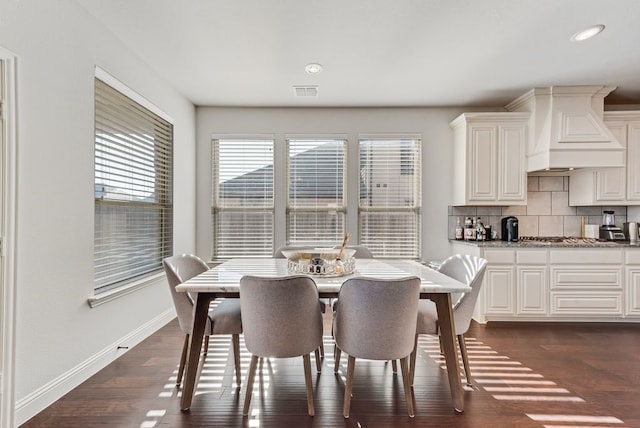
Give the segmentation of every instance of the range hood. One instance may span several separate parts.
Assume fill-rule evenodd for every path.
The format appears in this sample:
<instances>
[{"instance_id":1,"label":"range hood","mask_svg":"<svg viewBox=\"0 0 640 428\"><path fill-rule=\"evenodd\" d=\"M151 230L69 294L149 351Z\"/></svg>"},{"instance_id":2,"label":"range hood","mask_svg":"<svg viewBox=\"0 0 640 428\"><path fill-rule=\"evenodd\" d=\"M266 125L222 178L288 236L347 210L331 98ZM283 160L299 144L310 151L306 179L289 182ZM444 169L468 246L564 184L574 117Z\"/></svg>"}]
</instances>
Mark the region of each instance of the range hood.
<instances>
[{"instance_id":1,"label":"range hood","mask_svg":"<svg viewBox=\"0 0 640 428\"><path fill-rule=\"evenodd\" d=\"M506 109L510 111L530 112L527 154L527 172L540 171L567 171L578 168L624 167L624 148L604 123L602 119L604 111L604 98L616 87L606 86L553 86L533 89L507 105Z\"/></svg>"}]
</instances>

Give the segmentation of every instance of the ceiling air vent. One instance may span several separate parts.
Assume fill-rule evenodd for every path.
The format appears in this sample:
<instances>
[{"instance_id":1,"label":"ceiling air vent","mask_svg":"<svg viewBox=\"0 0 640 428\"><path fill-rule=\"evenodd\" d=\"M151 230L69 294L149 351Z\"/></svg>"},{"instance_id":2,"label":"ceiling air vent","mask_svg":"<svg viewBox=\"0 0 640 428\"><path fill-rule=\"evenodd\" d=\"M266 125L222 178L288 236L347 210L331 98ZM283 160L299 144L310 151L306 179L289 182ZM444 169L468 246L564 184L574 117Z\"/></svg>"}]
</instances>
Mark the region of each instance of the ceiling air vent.
<instances>
[{"instance_id":1,"label":"ceiling air vent","mask_svg":"<svg viewBox=\"0 0 640 428\"><path fill-rule=\"evenodd\" d=\"M317 97L318 95L318 86L293 86L295 94L298 97Z\"/></svg>"}]
</instances>

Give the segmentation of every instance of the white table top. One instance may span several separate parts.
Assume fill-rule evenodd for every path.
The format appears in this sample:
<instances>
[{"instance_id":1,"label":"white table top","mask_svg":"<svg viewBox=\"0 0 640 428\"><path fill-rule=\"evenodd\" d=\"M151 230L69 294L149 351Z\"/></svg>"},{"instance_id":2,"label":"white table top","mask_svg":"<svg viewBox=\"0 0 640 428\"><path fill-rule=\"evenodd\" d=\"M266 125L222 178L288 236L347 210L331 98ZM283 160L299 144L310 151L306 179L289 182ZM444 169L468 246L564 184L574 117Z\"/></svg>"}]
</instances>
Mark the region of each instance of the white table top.
<instances>
[{"instance_id":1,"label":"white table top","mask_svg":"<svg viewBox=\"0 0 640 428\"><path fill-rule=\"evenodd\" d=\"M412 260L384 259L356 259L356 268L353 274L336 277L309 275L316 283L320 293L337 293L344 281L355 276L362 276L385 279L396 279L411 276L417 276L422 279L421 293L457 293L471 291L470 287L452 278L438 272ZM176 291L184 292L239 293L239 282L241 277L245 275L276 277L291 275L287 270L287 259L231 259L177 286Z\"/></svg>"}]
</instances>

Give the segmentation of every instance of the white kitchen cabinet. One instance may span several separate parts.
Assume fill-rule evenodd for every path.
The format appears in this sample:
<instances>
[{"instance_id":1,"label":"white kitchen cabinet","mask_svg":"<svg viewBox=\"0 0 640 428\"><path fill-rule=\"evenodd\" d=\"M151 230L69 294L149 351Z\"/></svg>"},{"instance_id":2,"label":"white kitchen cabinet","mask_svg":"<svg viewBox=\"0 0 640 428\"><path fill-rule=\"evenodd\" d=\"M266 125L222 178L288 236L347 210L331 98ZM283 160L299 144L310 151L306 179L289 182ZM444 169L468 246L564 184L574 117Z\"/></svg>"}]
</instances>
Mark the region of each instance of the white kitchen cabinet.
<instances>
[{"instance_id":1,"label":"white kitchen cabinet","mask_svg":"<svg viewBox=\"0 0 640 428\"><path fill-rule=\"evenodd\" d=\"M527 321L640 322L640 248L625 246L610 248L557 248L490 247L456 242L451 245L452 253L474 255L487 258L488 264L473 318L478 322L483 323L490 321Z\"/></svg>"},{"instance_id":2,"label":"white kitchen cabinet","mask_svg":"<svg viewBox=\"0 0 640 428\"><path fill-rule=\"evenodd\" d=\"M548 250L544 249L518 249L516 255L517 274L516 283L517 314L539 316L546 316L548 312Z\"/></svg>"},{"instance_id":3,"label":"white kitchen cabinet","mask_svg":"<svg viewBox=\"0 0 640 428\"><path fill-rule=\"evenodd\" d=\"M584 248L578 251L556 250L550 250L550 297L551 303L550 316L582 316L587 317L610 316L622 316L623 286L623 249L588 249Z\"/></svg>"},{"instance_id":4,"label":"white kitchen cabinet","mask_svg":"<svg viewBox=\"0 0 640 428\"><path fill-rule=\"evenodd\" d=\"M640 250L627 250L625 253L625 278L626 282L625 293L625 316L630 317L640 317Z\"/></svg>"},{"instance_id":5,"label":"white kitchen cabinet","mask_svg":"<svg viewBox=\"0 0 640 428\"><path fill-rule=\"evenodd\" d=\"M525 160L527 129L529 113L504 112L506 113L464 113L450 123L454 131L453 205L525 205L527 194Z\"/></svg>"},{"instance_id":6,"label":"white kitchen cabinet","mask_svg":"<svg viewBox=\"0 0 640 428\"><path fill-rule=\"evenodd\" d=\"M513 315L515 312L515 271L515 250L503 249L488 249L483 252L483 256L488 262L481 290L483 297L485 316L498 315Z\"/></svg>"},{"instance_id":7,"label":"white kitchen cabinet","mask_svg":"<svg viewBox=\"0 0 640 428\"><path fill-rule=\"evenodd\" d=\"M571 173L569 184L569 204L573 206L596 205L640 205L640 111L626 111L622 112L605 112L605 123L617 139L625 148L625 168L610 168L577 170Z\"/></svg>"}]
</instances>

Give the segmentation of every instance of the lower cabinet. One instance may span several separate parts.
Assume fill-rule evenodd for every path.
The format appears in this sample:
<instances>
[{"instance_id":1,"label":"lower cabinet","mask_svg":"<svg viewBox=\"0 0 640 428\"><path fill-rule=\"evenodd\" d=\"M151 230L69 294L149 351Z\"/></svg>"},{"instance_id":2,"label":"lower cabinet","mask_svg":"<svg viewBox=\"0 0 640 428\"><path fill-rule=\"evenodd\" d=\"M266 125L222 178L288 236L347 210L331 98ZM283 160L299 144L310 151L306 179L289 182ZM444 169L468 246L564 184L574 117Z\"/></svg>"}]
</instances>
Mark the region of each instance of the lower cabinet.
<instances>
[{"instance_id":1,"label":"lower cabinet","mask_svg":"<svg viewBox=\"0 0 640 428\"><path fill-rule=\"evenodd\" d=\"M517 296L516 314L539 316L546 316L548 311L548 270L547 250L535 250L517 250L517 280L516 284Z\"/></svg>"},{"instance_id":2,"label":"lower cabinet","mask_svg":"<svg viewBox=\"0 0 640 428\"><path fill-rule=\"evenodd\" d=\"M550 250L550 294L551 300L550 315L587 317L604 315L609 316L622 316L623 286L623 249L580 249L580 251Z\"/></svg>"},{"instance_id":3,"label":"lower cabinet","mask_svg":"<svg viewBox=\"0 0 640 428\"><path fill-rule=\"evenodd\" d=\"M482 256L488 260L488 264L481 292L483 296L484 314L487 319L499 319L503 317L510 318L517 315L538 317L547 315L548 307L548 281L547 250L525 249L484 249Z\"/></svg>"},{"instance_id":4,"label":"lower cabinet","mask_svg":"<svg viewBox=\"0 0 640 428\"><path fill-rule=\"evenodd\" d=\"M627 251L625 254L625 279L626 283L625 292L625 305L624 312L625 316L631 317L635 316L640 317L640 251Z\"/></svg>"},{"instance_id":5,"label":"lower cabinet","mask_svg":"<svg viewBox=\"0 0 640 428\"><path fill-rule=\"evenodd\" d=\"M492 321L605 321L640 322L640 248L621 247L617 248L495 248L458 244L452 244L453 253L462 253L481 256L487 259L488 264L473 319L481 323Z\"/></svg>"},{"instance_id":6,"label":"lower cabinet","mask_svg":"<svg viewBox=\"0 0 640 428\"><path fill-rule=\"evenodd\" d=\"M486 314L499 315L509 315L514 313L515 295L516 291L514 287L515 277L515 250L484 250L484 256L488 261L481 291L484 296L484 304Z\"/></svg>"}]
</instances>

